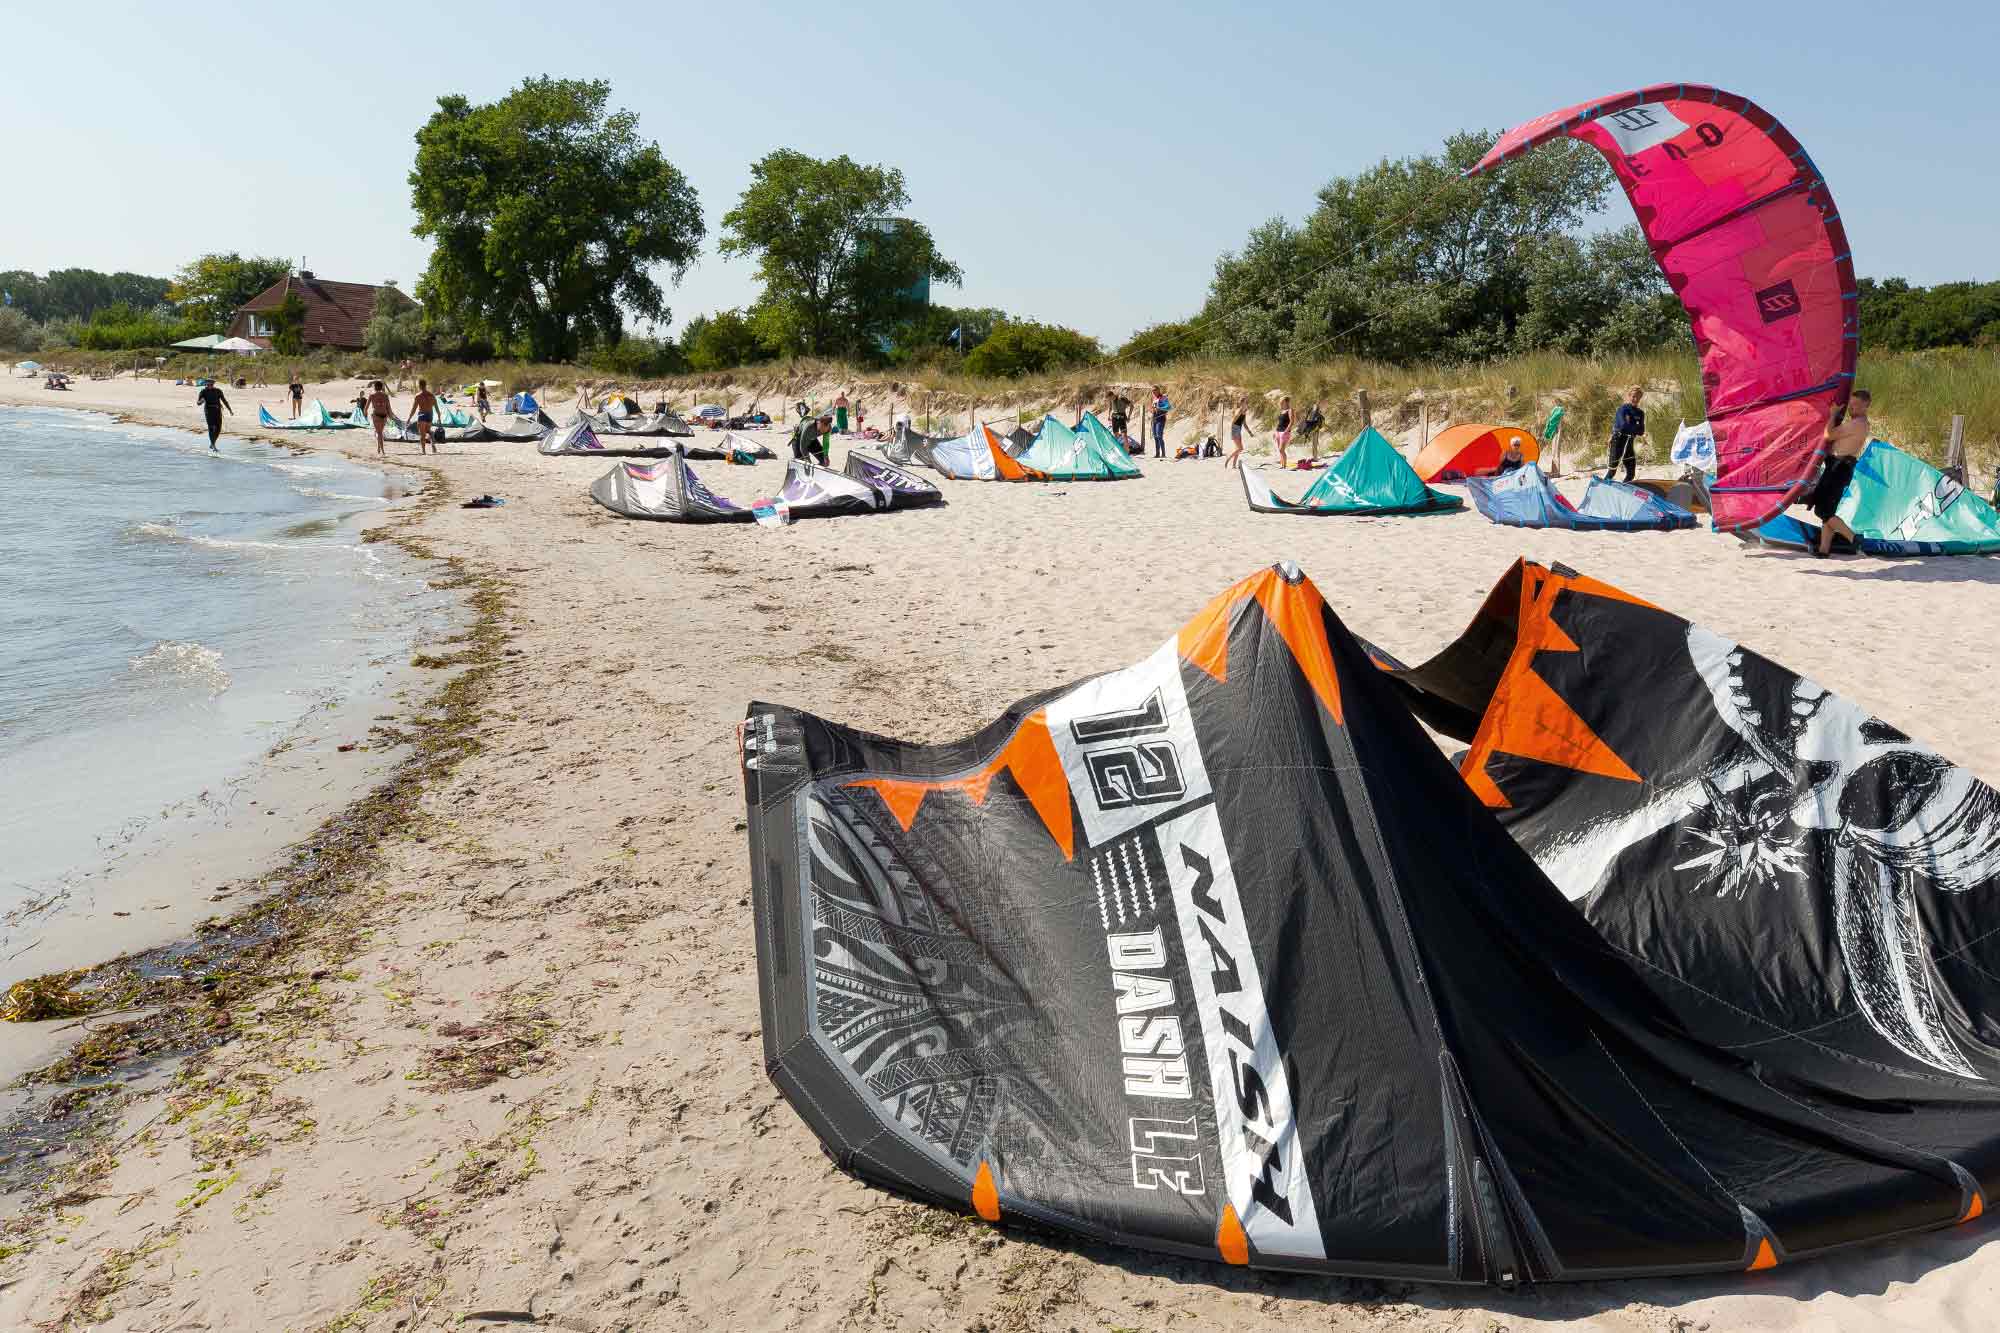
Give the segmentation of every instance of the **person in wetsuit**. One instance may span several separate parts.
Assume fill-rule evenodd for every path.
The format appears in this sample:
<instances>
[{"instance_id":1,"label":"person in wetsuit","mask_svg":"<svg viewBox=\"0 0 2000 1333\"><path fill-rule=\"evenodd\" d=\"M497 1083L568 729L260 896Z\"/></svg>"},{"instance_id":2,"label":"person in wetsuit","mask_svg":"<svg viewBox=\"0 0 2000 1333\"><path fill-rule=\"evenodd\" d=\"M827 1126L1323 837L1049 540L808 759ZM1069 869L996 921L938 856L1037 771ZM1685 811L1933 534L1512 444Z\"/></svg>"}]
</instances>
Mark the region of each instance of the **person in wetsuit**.
<instances>
[{"instance_id":1,"label":"person in wetsuit","mask_svg":"<svg viewBox=\"0 0 2000 1333\"><path fill-rule=\"evenodd\" d=\"M196 400L203 410L211 450L218 452L217 443L222 424L222 416L225 409L232 416L233 410L222 390L216 383L212 382L199 391Z\"/></svg>"}]
</instances>

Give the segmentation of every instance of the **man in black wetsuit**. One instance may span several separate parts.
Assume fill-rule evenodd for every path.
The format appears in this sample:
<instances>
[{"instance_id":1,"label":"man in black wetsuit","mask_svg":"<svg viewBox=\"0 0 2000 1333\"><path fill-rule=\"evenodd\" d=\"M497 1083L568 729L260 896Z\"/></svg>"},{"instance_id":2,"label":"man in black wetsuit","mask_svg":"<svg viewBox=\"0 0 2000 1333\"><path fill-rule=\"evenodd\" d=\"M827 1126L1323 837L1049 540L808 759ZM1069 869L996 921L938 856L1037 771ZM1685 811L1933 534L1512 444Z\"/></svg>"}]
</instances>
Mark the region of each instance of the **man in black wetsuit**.
<instances>
[{"instance_id":1,"label":"man in black wetsuit","mask_svg":"<svg viewBox=\"0 0 2000 1333\"><path fill-rule=\"evenodd\" d=\"M197 402L203 409L211 451L218 451L217 442L222 426L222 415L225 410L233 416L233 409L220 387L212 382L197 393Z\"/></svg>"}]
</instances>

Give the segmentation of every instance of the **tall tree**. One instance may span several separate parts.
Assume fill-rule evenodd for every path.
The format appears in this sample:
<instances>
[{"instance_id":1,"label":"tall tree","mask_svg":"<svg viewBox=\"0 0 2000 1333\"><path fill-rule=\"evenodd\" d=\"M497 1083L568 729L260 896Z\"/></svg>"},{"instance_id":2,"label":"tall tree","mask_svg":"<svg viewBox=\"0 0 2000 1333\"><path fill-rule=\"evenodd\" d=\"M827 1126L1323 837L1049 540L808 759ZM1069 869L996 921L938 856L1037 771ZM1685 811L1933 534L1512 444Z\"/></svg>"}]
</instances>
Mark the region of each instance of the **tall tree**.
<instances>
[{"instance_id":1,"label":"tall tree","mask_svg":"<svg viewBox=\"0 0 2000 1333\"><path fill-rule=\"evenodd\" d=\"M224 330L240 306L287 275L291 268L288 260L271 257L246 257L234 252L207 253L181 267L168 291L167 298L178 304L184 317L217 331Z\"/></svg>"},{"instance_id":2,"label":"tall tree","mask_svg":"<svg viewBox=\"0 0 2000 1333\"><path fill-rule=\"evenodd\" d=\"M696 192L655 143L641 141L633 112L606 110L611 88L607 82L531 78L494 104L474 105L458 94L439 99L439 109L416 134L417 154L409 179L419 220L413 232L436 243L418 293L475 335L522 347L537 360L571 360L582 341L616 342L622 336L624 312L664 324L671 314L651 269L664 263L677 283L695 260L705 229Z\"/></svg>"},{"instance_id":3,"label":"tall tree","mask_svg":"<svg viewBox=\"0 0 2000 1333\"><path fill-rule=\"evenodd\" d=\"M756 256L764 291L759 304L759 329L795 328L800 350L818 354L875 354L893 327L920 315L924 302L917 292L925 283L959 284L963 273L939 252L926 226L899 216L911 202L900 169L859 164L844 155L825 161L788 149L778 149L752 165L752 182L723 221L722 254Z\"/></svg>"}]
</instances>

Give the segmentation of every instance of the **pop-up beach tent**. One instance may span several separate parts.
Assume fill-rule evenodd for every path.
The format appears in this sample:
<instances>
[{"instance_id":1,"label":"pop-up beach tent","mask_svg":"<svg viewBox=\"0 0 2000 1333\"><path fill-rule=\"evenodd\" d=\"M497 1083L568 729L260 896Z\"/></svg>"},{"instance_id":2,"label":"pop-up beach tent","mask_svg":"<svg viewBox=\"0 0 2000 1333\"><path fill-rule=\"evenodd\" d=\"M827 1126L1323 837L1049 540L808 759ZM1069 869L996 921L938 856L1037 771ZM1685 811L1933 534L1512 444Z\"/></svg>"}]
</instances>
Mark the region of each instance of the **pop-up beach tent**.
<instances>
[{"instance_id":1,"label":"pop-up beach tent","mask_svg":"<svg viewBox=\"0 0 2000 1333\"><path fill-rule=\"evenodd\" d=\"M714 494L688 466L683 452L677 448L671 456L652 462L621 460L591 485L590 496L598 503L622 517L677 522L750 522L753 518L752 509Z\"/></svg>"},{"instance_id":2,"label":"pop-up beach tent","mask_svg":"<svg viewBox=\"0 0 2000 1333\"><path fill-rule=\"evenodd\" d=\"M1018 456L1020 465L1052 481L1110 480L1136 478L1142 474L1124 450L1092 414L1086 414L1083 429L1074 431L1052 416L1045 416L1034 443Z\"/></svg>"},{"instance_id":3,"label":"pop-up beach tent","mask_svg":"<svg viewBox=\"0 0 2000 1333\"><path fill-rule=\"evenodd\" d=\"M2000 1051L1986 1044L2000 1010L2000 940L1979 905L1995 891L2000 796L1900 737L1622 593L1570 583L1588 602L1534 604L1469 646L1453 706L1474 717L1475 771L1507 795L1497 815L1416 722L1403 684L1351 635L1297 568L1283 564L1236 583L1137 665L1020 702L974 736L935 746L894 741L783 706L752 703L741 736L766 1070L839 1168L896 1193L1037 1231L1241 1265L1437 1282L1500 1283L1765 1269L1807 1254L1977 1218L2000 1179ZM1630 689L1666 669L1674 706ZM1929 829L1936 856L1919 870L1901 853ZM1595 883L1603 911L1568 901ZM1580 843L1589 867L1558 865Z\"/></svg>"},{"instance_id":4,"label":"pop-up beach tent","mask_svg":"<svg viewBox=\"0 0 2000 1333\"><path fill-rule=\"evenodd\" d=\"M1249 507L1255 512L1324 515L1378 515L1450 512L1464 508L1462 498L1437 492L1424 485L1393 444L1372 427L1367 427L1319 476L1297 503L1278 496L1260 471L1246 467L1239 470Z\"/></svg>"},{"instance_id":5,"label":"pop-up beach tent","mask_svg":"<svg viewBox=\"0 0 2000 1333\"><path fill-rule=\"evenodd\" d=\"M1509 442L1519 442L1525 462L1538 462L1542 445L1530 431L1515 427L1481 424L1464 424L1451 427L1436 435L1418 454L1412 465L1420 479L1426 482L1459 480L1493 469L1499 464Z\"/></svg>"},{"instance_id":6,"label":"pop-up beach tent","mask_svg":"<svg viewBox=\"0 0 2000 1333\"><path fill-rule=\"evenodd\" d=\"M1861 456L1836 514L1856 532L1860 553L1883 556L2000 555L2000 514L1993 505L1933 466L1882 441L1872 441ZM1788 513L1736 534L1750 543L1793 549L1815 549L1820 535L1819 525ZM1837 549L1850 549L1842 539Z\"/></svg>"},{"instance_id":7,"label":"pop-up beach tent","mask_svg":"<svg viewBox=\"0 0 2000 1333\"><path fill-rule=\"evenodd\" d=\"M1467 479L1467 491L1479 512L1496 524L1536 528L1555 528L1592 531L1636 531L1692 528L1696 521L1694 513L1648 489L1605 478L1591 477L1581 506L1572 505L1541 472L1536 464L1528 464L1501 477Z\"/></svg>"}]
</instances>

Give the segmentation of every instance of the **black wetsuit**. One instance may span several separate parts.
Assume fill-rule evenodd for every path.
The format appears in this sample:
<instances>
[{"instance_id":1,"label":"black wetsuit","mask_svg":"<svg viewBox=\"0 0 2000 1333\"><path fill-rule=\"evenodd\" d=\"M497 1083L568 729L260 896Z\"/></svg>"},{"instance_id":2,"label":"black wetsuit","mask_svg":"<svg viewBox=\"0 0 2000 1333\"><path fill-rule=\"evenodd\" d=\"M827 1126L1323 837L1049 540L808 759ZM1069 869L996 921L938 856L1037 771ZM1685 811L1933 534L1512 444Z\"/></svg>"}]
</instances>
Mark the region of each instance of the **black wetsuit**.
<instances>
[{"instance_id":1,"label":"black wetsuit","mask_svg":"<svg viewBox=\"0 0 2000 1333\"><path fill-rule=\"evenodd\" d=\"M1619 406L1615 414L1605 477L1608 481L1623 462L1625 482L1634 482L1636 470L1636 441L1646 432L1644 412L1634 404L1627 403Z\"/></svg>"},{"instance_id":2,"label":"black wetsuit","mask_svg":"<svg viewBox=\"0 0 2000 1333\"><path fill-rule=\"evenodd\" d=\"M211 450L215 450L222 426L222 417L227 401L221 389L212 384L201 389L197 395L197 402L203 408Z\"/></svg>"}]
</instances>

